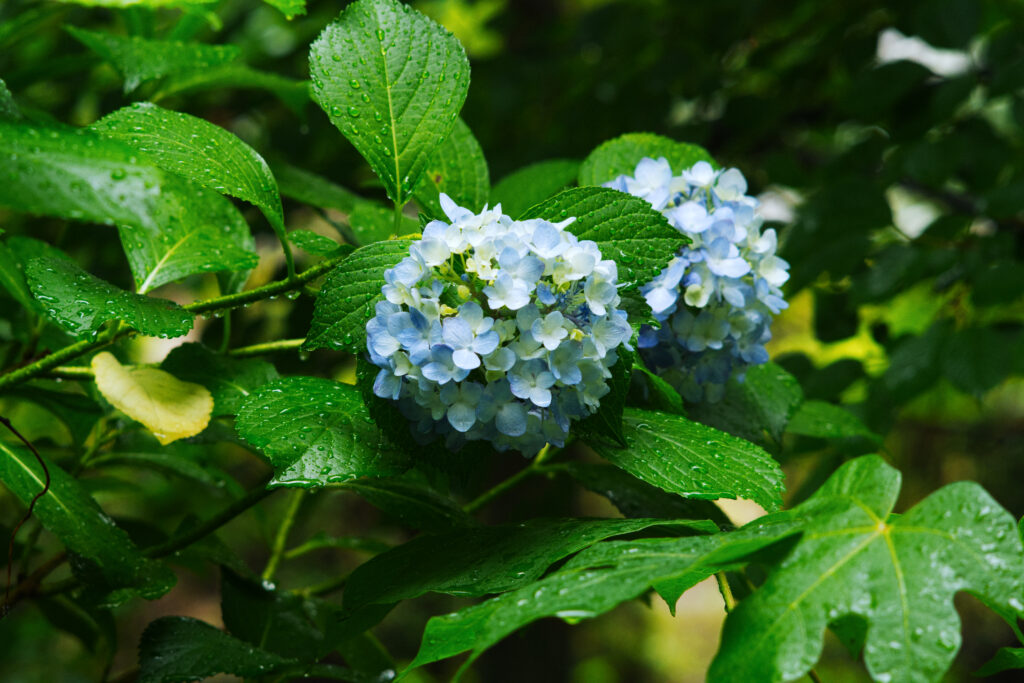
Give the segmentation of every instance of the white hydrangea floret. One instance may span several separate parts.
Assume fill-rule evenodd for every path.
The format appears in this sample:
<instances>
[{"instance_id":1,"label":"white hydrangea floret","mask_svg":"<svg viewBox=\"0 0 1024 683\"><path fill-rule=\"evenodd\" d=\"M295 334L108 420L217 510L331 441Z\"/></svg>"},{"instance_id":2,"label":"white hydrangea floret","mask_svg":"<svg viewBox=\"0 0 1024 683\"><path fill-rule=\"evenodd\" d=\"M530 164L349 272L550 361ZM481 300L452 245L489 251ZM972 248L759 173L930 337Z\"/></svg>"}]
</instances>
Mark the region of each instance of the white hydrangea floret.
<instances>
[{"instance_id":1,"label":"white hydrangea floret","mask_svg":"<svg viewBox=\"0 0 1024 683\"><path fill-rule=\"evenodd\" d=\"M501 213L500 205L474 214L441 194L441 205L449 222L437 220L425 225L421 238L411 246L409 255L385 273L384 300L376 305L376 314L367 324L367 345L371 361L380 368L374 383L375 395L395 401L424 441L441 434L452 449L472 440L488 440L499 450L514 449L531 456L547 443L564 446L571 422L593 413L609 389L607 381L619 347L627 347L632 331L619 304L616 264L603 258L595 242L580 239L565 229L574 219L554 223L537 219L516 221Z\"/></svg>"},{"instance_id":2,"label":"white hydrangea floret","mask_svg":"<svg viewBox=\"0 0 1024 683\"><path fill-rule=\"evenodd\" d=\"M756 199L746 195L747 181L738 169L717 170L704 160L674 176L668 160L645 158L638 163L632 176L622 175L605 185L645 199L665 215L669 223L691 240L656 278L641 289L660 327L642 326L638 344L645 364L673 384L687 400L718 399L731 375L741 377L746 366L768 362L764 345L770 338L771 319L787 306L780 288L788 278L788 263L775 255L778 240L774 229L763 230Z\"/></svg>"}]
</instances>

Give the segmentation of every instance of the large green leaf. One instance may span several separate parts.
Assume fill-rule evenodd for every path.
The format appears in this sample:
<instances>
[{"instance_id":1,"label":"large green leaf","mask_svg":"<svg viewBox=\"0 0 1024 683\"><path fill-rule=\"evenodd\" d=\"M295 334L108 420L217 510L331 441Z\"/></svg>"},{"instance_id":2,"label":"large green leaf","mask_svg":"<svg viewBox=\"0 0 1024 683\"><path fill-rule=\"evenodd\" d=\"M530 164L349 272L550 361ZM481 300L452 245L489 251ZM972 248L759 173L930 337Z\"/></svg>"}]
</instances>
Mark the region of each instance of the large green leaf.
<instances>
[{"instance_id":1,"label":"large green leaf","mask_svg":"<svg viewBox=\"0 0 1024 683\"><path fill-rule=\"evenodd\" d=\"M34 295L44 306L50 318L77 337L90 337L107 321L119 319L146 336L163 337L177 337L185 334L193 327L193 315L172 301L150 297L125 291L86 272L68 260L42 257L30 260L25 266L26 277Z\"/></svg>"},{"instance_id":2,"label":"large green leaf","mask_svg":"<svg viewBox=\"0 0 1024 683\"><path fill-rule=\"evenodd\" d=\"M601 185L623 174L632 175L638 162L645 157L657 159L663 157L667 159L674 174L678 174L701 160L716 164L707 151L696 145L678 142L666 137L649 133L629 133L605 142L596 148L583 162L579 170L579 182L581 186L592 185Z\"/></svg>"},{"instance_id":3,"label":"large green leaf","mask_svg":"<svg viewBox=\"0 0 1024 683\"><path fill-rule=\"evenodd\" d=\"M328 622L341 610L339 606L312 598L304 598L294 593L276 590L264 583L245 578L227 570L221 570L221 610L224 624L231 635L263 650L288 658L306 662L315 661L324 656L330 648L324 637Z\"/></svg>"},{"instance_id":4,"label":"large green leaf","mask_svg":"<svg viewBox=\"0 0 1024 683\"><path fill-rule=\"evenodd\" d=\"M803 391L795 377L774 362L747 368L743 381L734 378L729 381L723 399L717 403L697 403L688 407L690 416L694 419L742 438L764 444L779 440L786 429L788 422L798 410L804 399Z\"/></svg>"},{"instance_id":5,"label":"large green leaf","mask_svg":"<svg viewBox=\"0 0 1024 683\"><path fill-rule=\"evenodd\" d=\"M867 456L844 464L812 497L792 511L800 518L803 531L800 541L771 573L763 585L731 612L725 623L721 647L709 671L710 681L778 681L795 679L808 671L821 654L825 626L850 615L868 622L863 658L872 677L879 681L937 681L950 665L960 645L959 620L952 598L958 591L971 591L1006 618L1024 617L1024 553L1013 517L975 483L961 482L945 486L900 517L890 514L900 489L900 474L876 456Z\"/></svg>"},{"instance_id":6,"label":"large green leaf","mask_svg":"<svg viewBox=\"0 0 1024 683\"><path fill-rule=\"evenodd\" d=\"M0 169L0 205L19 211L117 226L140 292L197 272L248 269L256 264L256 255L246 246L252 241L246 223L229 201L161 170L142 157L137 150L125 144L84 129L40 128L0 122L0 137L9 155Z\"/></svg>"},{"instance_id":7,"label":"large green leaf","mask_svg":"<svg viewBox=\"0 0 1024 683\"><path fill-rule=\"evenodd\" d=\"M470 129L460 118L456 122L449 135L431 156L422 179L415 189L415 198L427 214L440 219L446 218L439 203L439 193L445 193L457 204L475 212L480 212L489 199L490 185L488 166L481 147Z\"/></svg>"},{"instance_id":8,"label":"large green leaf","mask_svg":"<svg viewBox=\"0 0 1024 683\"><path fill-rule=\"evenodd\" d=\"M786 433L821 438L839 438L862 437L878 441L879 437L866 427L860 419L842 407L822 401L810 400L803 402L786 425Z\"/></svg>"},{"instance_id":9,"label":"large green leaf","mask_svg":"<svg viewBox=\"0 0 1024 683\"><path fill-rule=\"evenodd\" d=\"M258 359L239 359L215 353L201 344L187 343L173 349L162 362L161 367L179 379L200 384L209 390L214 400L214 416L236 414L247 397L258 388L278 378L278 373L272 364Z\"/></svg>"},{"instance_id":10,"label":"large green leaf","mask_svg":"<svg viewBox=\"0 0 1024 683\"><path fill-rule=\"evenodd\" d=\"M27 384L4 388L5 397L17 398L36 404L51 413L66 425L75 443L83 443L104 411L100 407L95 400L83 394L70 391L57 391Z\"/></svg>"},{"instance_id":11,"label":"large green leaf","mask_svg":"<svg viewBox=\"0 0 1024 683\"><path fill-rule=\"evenodd\" d=\"M756 445L677 415L626 407L623 418L623 429L628 448L618 448L596 439L589 444L602 456L631 474L666 491L684 496L707 499L726 498L742 498L753 501L770 510L778 509L782 504L783 474L777 463L764 451Z\"/></svg>"},{"instance_id":12,"label":"large green leaf","mask_svg":"<svg viewBox=\"0 0 1024 683\"><path fill-rule=\"evenodd\" d=\"M504 213L514 218L518 218L527 210L574 184L580 165L579 161L564 159L554 159L535 163L517 170L506 176L493 187L490 197L492 204L500 203Z\"/></svg>"},{"instance_id":13,"label":"large green leaf","mask_svg":"<svg viewBox=\"0 0 1024 683\"><path fill-rule=\"evenodd\" d=\"M273 163L272 168L278 183L281 194L311 206L334 209L349 214L364 200L350 191L319 175L287 163L278 161Z\"/></svg>"},{"instance_id":14,"label":"large green leaf","mask_svg":"<svg viewBox=\"0 0 1024 683\"><path fill-rule=\"evenodd\" d=\"M222 46L147 39L139 36L124 36L86 30L68 25L67 30L74 37L113 65L124 78L124 92L130 92L144 82L179 72L214 67L237 59L240 53L239 49L231 44Z\"/></svg>"},{"instance_id":15,"label":"large green leaf","mask_svg":"<svg viewBox=\"0 0 1024 683\"><path fill-rule=\"evenodd\" d=\"M0 120L14 121L22 118L22 114L6 84L3 79L0 79Z\"/></svg>"},{"instance_id":16,"label":"large green leaf","mask_svg":"<svg viewBox=\"0 0 1024 683\"><path fill-rule=\"evenodd\" d=\"M243 438L268 456L275 468L275 477L270 485L308 487L343 482L365 476L386 476L404 470L404 457L394 451L370 418L358 390L353 387L324 379L308 377L289 377L262 386L246 399L237 415L236 429Z\"/></svg>"},{"instance_id":17,"label":"large green leaf","mask_svg":"<svg viewBox=\"0 0 1024 683\"><path fill-rule=\"evenodd\" d=\"M519 524L465 529L443 534L422 536L375 557L357 568L346 585L345 609L354 609L369 603L387 604L433 592L470 596L477 596L511 590L536 580L555 562L606 538L636 532L652 526L670 524L664 520L534 519ZM708 522L679 522L693 532L716 532L718 527Z\"/></svg>"},{"instance_id":18,"label":"large green leaf","mask_svg":"<svg viewBox=\"0 0 1024 683\"><path fill-rule=\"evenodd\" d=\"M150 623L143 632L139 647L139 672L138 679L140 683L173 683L198 680L223 673L246 677L255 677L273 674L295 666L299 662L257 648L202 621L187 617L163 617Z\"/></svg>"},{"instance_id":19,"label":"large green leaf","mask_svg":"<svg viewBox=\"0 0 1024 683\"><path fill-rule=\"evenodd\" d=\"M524 214L528 218L538 217L557 222L573 216L575 220L566 228L581 239L592 240L600 247L603 258L616 260L620 284L624 284L623 290L633 289L653 279L688 241L686 237L670 226L665 218L643 199L606 188L582 187L567 190L532 208Z\"/></svg>"},{"instance_id":20,"label":"large green leaf","mask_svg":"<svg viewBox=\"0 0 1024 683\"><path fill-rule=\"evenodd\" d=\"M131 589L147 599L154 599L166 593L174 584L175 576L164 564L144 558L124 531L115 525L84 489L81 484L53 462L47 461L46 468L50 476L50 488L35 504L33 514L45 528L59 538L75 556L79 567L87 567L89 575L101 583L104 589ZM43 469L29 449L0 441L0 480L26 506L43 489L45 481Z\"/></svg>"},{"instance_id":21,"label":"large green leaf","mask_svg":"<svg viewBox=\"0 0 1024 683\"><path fill-rule=\"evenodd\" d=\"M347 7L336 21L326 28L310 49L310 64L314 97L336 126L362 154L383 183L389 197L399 204L406 203L427 167L430 157L451 131L466 96L469 83L469 62L458 40L437 23L396 0L358 0Z\"/></svg>"},{"instance_id":22,"label":"large green leaf","mask_svg":"<svg viewBox=\"0 0 1024 683\"><path fill-rule=\"evenodd\" d=\"M148 155L166 172L179 175L199 185L245 200L260 208L283 241L285 229L281 202L276 183L269 167L260 155L236 136L222 128L199 118L165 109L149 103L137 103L109 114L91 126L103 135L122 140Z\"/></svg>"},{"instance_id":23,"label":"large green leaf","mask_svg":"<svg viewBox=\"0 0 1024 683\"><path fill-rule=\"evenodd\" d=\"M792 525L784 522L779 524L757 522L737 532L672 539L599 542L571 559L564 568L539 581L506 593L482 603L429 621L418 653L409 669L468 651L472 653L462 670L484 651L517 629L543 617L554 616L572 620L594 617L625 601L641 595L655 585L670 582L678 593L716 572L733 566L744 557L792 533Z\"/></svg>"},{"instance_id":24,"label":"large green leaf","mask_svg":"<svg viewBox=\"0 0 1024 683\"><path fill-rule=\"evenodd\" d=\"M388 240L371 244L356 250L336 267L327 277L317 298L313 318L303 349L330 348L358 353L365 346L365 325L374 314L374 305L382 298L381 289L384 284L384 272L396 264L409 253L412 240Z\"/></svg>"},{"instance_id":25,"label":"large green leaf","mask_svg":"<svg viewBox=\"0 0 1024 683\"><path fill-rule=\"evenodd\" d=\"M246 89L270 91L298 116L303 116L306 106L310 101L309 85L308 81L297 80L252 68L240 62L231 62L210 67L179 72L170 75L162 82L159 91L150 99L163 100L171 96L210 90L231 90Z\"/></svg>"}]
</instances>

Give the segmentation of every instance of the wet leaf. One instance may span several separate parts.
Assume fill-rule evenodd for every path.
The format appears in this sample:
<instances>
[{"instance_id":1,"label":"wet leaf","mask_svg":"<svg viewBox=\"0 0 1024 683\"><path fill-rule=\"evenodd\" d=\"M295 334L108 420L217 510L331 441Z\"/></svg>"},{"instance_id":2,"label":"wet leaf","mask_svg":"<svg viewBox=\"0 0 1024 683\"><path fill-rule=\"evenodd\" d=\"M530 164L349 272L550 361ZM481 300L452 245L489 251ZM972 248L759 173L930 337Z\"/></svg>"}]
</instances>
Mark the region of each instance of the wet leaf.
<instances>
[{"instance_id":1,"label":"wet leaf","mask_svg":"<svg viewBox=\"0 0 1024 683\"><path fill-rule=\"evenodd\" d=\"M291 486L310 487L343 482L365 476L385 476L405 470L405 457L395 452L371 419L357 389L337 382L313 377L288 377L263 386L247 398L237 416L236 429L245 440L265 453L275 468L275 476L270 486Z\"/></svg>"},{"instance_id":2,"label":"wet leaf","mask_svg":"<svg viewBox=\"0 0 1024 683\"><path fill-rule=\"evenodd\" d=\"M170 338L185 335L193 327L193 316L174 302L125 291L86 272L68 260L42 257L30 260L25 266L28 283L35 297L43 306L50 318L76 337L90 337L107 321L120 320L147 336Z\"/></svg>"},{"instance_id":3,"label":"wet leaf","mask_svg":"<svg viewBox=\"0 0 1024 683\"><path fill-rule=\"evenodd\" d=\"M955 593L968 589L1006 618L1023 615L1024 554L1013 517L974 482L960 482L944 486L902 516L890 514L900 489L901 475L876 456L866 456L844 464L813 496L790 513L800 518L804 534L790 553L773 569L764 584L727 616L720 650L709 671L709 681L790 681L808 672L822 651L824 630L830 622L852 614L868 621L864 662L875 681L939 681L960 648L960 622L952 599Z\"/></svg>"},{"instance_id":4,"label":"wet leaf","mask_svg":"<svg viewBox=\"0 0 1024 683\"><path fill-rule=\"evenodd\" d=\"M517 170L506 176L492 188L490 198L492 204L500 203L505 214L517 219L528 209L557 194L575 183L580 163L574 160L554 159L535 163Z\"/></svg>"},{"instance_id":5,"label":"wet leaf","mask_svg":"<svg viewBox=\"0 0 1024 683\"><path fill-rule=\"evenodd\" d=\"M168 372L150 367L124 367L110 352L102 352L93 357L91 364L98 389L109 403L129 417L140 422L164 445L180 439L199 434L208 424L214 405L213 399L209 391L201 385L179 380Z\"/></svg>"},{"instance_id":6,"label":"wet leaf","mask_svg":"<svg viewBox=\"0 0 1024 683\"><path fill-rule=\"evenodd\" d=\"M677 415L626 407L623 418L623 431L628 448L620 448L595 440L589 444L603 457L638 478L663 490L683 496L705 499L728 498L741 498L754 501L768 510L778 509L782 505L783 474L777 463L761 447Z\"/></svg>"},{"instance_id":7,"label":"wet leaf","mask_svg":"<svg viewBox=\"0 0 1024 683\"><path fill-rule=\"evenodd\" d=\"M629 133L605 142L596 148L583 162L579 170L579 182L581 186L594 185L601 185L623 174L632 175L638 162L645 157L656 159L663 157L667 159L673 172L677 174L702 160L717 165L707 151L696 145L676 141L659 135L648 133Z\"/></svg>"},{"instance_id":8,"label":"wet leaf","mask_svg":"<svg viewBox=\"0 0 1024 683\"><path fill-rule=\"evenodd\" d=\"M439 193L445 193L457 204L475 212L480 212L489 199L490 183L488 167L482 149L468 126L459 118L445 140L431 155L422 179L414 192L416 200L427 214L438 219L446 219L439 202Z\"/></svg>"},{"instance_id":9,"label":"wet leaf","mask_svg":"<svg viewBox=\"0 0 1024 683\"><path fill-rule=\"evenodd\" d=\"M337 20L326 28L310 49L310 65L314 97L333 122L365 158L384 185L389 197L400 205L407 201L423 175L432 155L450 133L467 94L469 82L469 64L462 46L446 29L398 0L360 0L348 6Z\"/></svg>"}]
</instances>

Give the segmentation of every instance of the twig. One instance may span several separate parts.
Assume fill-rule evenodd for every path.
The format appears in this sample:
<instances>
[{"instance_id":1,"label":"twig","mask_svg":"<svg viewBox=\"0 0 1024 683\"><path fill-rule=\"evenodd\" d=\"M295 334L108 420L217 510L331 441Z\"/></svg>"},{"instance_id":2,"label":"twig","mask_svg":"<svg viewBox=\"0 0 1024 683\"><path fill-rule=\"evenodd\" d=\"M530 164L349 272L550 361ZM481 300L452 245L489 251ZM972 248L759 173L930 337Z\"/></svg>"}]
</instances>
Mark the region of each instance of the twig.
<instances>
[{"instance_id":1,"label":"twig","mask_svg":"<svg viewBox=\"0 0 1024 683\"><path fill-rule=\"evenodd\" d=\"M0 422L20 440L33 454L39 463L44 473L44 484L42 489L32 498L25 515L16 526L12 532L9 540L7 573L4 604L0 612L0 619L6 616L10 608L10 593L14 560L14 549L16 536L22 525L30 519L37 501L49 490L51 482L50 474L47 465L31 442L20 433L6 417L0 416Z\"/></svg>"}]
</instances>

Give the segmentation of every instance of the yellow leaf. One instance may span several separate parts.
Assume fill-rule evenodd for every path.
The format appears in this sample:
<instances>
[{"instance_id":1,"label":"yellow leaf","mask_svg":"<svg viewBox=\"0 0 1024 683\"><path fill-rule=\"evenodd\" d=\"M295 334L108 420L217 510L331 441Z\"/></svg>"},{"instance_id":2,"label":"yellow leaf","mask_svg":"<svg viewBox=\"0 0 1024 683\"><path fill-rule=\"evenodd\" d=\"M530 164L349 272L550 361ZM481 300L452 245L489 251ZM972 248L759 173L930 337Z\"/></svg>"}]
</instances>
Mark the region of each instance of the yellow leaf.
<instances>
[{"instance_id":1,"label":"yellow leaf","mask_svg":"<svg viewBox=\"0 0 1024 683\"><path fill-rule=\"evenodd\" d=\"M106 400L123 413L141 423L154 434L160 443L165 445L179 439L199 434L207 425L213 409L213 399L209 391L201 385L179 380L165 371L148 367L123 367L110 352L101 352L93 358L91 365L98 388Z\"/></svg>"}]
</instances>

